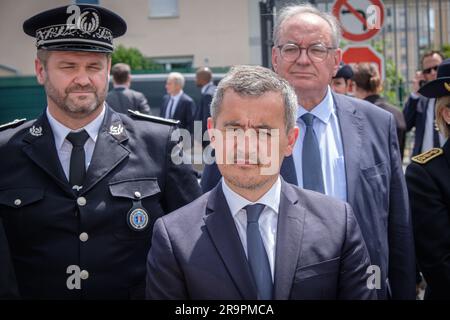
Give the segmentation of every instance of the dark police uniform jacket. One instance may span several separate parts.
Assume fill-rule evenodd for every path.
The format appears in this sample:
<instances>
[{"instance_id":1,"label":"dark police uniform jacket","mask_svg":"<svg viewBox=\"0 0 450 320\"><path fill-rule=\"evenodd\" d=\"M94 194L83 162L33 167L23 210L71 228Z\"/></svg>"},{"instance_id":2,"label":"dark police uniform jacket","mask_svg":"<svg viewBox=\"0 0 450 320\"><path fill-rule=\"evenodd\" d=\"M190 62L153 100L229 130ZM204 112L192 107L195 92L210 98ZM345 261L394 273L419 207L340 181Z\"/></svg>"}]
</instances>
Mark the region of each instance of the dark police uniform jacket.
<instances>
[{"instance_id":1,"label":"dark police uniform jacket","mask_svg":"<svg viewBox=\"0 0 450 320\"><path fill-rule=\"evenodd\" d=\"M94 298L144 298L146 257L150 247L153 222L159 217L189 203L201 194L195 173L191 166L174 164L171 160L171 154L178 154L177 141L171 141L171 134L177 126L158 121L147 120L116 113L107 106L105 117L97 139L94 152L82 189L78 191L71 189L57 155L53 134L45 113L38 119L4 131L0 135L0 213L8 240L20 293L23 298L89 299ZM138 220L133 227L129 214L139 208ZM147 212L147 225L144 217ZM136 225L144 228L139 230Z\"/></svg>"},{"instance_id":2,"label":"dark police uniform jacket","mask_svg":"<svg viewBox=\"0 0 450 320\"><path fill-rule=\"evenodd\" d=\"M427 283L425 299L450 299L450 144L448 140L442 149L436 148L412 158L413 162L407 168L406 175L412 212L417 259L418 263Z\"/></svg>"}]
</instances>

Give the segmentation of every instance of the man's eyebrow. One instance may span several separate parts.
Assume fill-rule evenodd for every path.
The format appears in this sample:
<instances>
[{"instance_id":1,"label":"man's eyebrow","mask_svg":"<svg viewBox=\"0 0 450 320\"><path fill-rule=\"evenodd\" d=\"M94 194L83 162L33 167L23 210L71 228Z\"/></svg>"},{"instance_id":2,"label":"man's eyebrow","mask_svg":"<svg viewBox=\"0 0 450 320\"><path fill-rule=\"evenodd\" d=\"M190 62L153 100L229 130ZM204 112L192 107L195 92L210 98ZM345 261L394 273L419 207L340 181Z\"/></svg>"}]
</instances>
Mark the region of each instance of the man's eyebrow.
<instances>
[{"instance_id":1,"label":"man's eyebrow","mask_svg":"<svg viewBox=\"0 0 450 320\"><path fill-rule=\"evenodd\" d=\"M270 130L274 128L269 125L265 124L260 124L262 125L253 126L253 128L258 129L265 129Z\"/></svg>"},{"instance_id":2,"label":"man's eyebrow","mask_svg":"<svg viewBox=\"0 0 450 320\"><path fill-rule=\"evenodd\" d=\"M232 120L234 121L228 121L224 123L224 127L232 126L237 127L235 126L239 127L243 127L242 126L239 122L240 121L236 121Z\"/></svg>"}]
</instances>

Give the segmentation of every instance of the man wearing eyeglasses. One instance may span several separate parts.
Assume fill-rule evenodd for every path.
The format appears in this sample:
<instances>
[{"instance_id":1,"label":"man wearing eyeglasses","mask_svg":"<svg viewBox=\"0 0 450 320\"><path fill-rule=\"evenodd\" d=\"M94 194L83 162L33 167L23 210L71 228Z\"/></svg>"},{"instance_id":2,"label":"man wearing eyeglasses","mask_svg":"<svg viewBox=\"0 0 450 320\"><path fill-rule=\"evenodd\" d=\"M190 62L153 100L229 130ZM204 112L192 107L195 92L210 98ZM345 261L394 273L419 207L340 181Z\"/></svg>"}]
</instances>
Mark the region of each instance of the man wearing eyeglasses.
<instances>
[{"instance_id":1,"label":"man wearing eyeglasses","mask_svg":"<svg viewBox=\"0 0 450 320\"><path fill-rule=\"evenodd\" d=\"M419 94L418 91L423 84L436 79L438 66L444 59L442 52L432 50L425 53L421 60L422 71L417 72L412 82L413 86L412 91L407 101L403 110L407 126L407 131L410 131L415 126L415 138L412 156L425 152L434 147L440 147L444 144L445 140L444 136L438 132L435 122L434 110L435 98L427 98Z\"/></svg>"},{"instance_id":2,"label":"man wearing eyeglasses","mask_svg":"<svg viewBox=\"0 0 450 320\"><path fill-rule=\"evenodd\" d=\"M406 186L401 164L394 116L368 102L331 92L329 84L338 69L342 53L338 47L340 35L339 24L333 16L320 11L310 5L296 5L283 8L278 15L274 30L274 45L272 51L272 62L274 70L291 84L298 97L297 125L300 129L299 137L295 145L293 155L284 159L280 173L286 181L307 189L314 190L350 203L354 210L370 255L371 262L379 272L376 276L380 281L376 284L378 299L415 299L415 270L414 249ZM215 165L205 167L202 179L202 189L207 192L220 178Z\"/></svg>"}]
</instances>

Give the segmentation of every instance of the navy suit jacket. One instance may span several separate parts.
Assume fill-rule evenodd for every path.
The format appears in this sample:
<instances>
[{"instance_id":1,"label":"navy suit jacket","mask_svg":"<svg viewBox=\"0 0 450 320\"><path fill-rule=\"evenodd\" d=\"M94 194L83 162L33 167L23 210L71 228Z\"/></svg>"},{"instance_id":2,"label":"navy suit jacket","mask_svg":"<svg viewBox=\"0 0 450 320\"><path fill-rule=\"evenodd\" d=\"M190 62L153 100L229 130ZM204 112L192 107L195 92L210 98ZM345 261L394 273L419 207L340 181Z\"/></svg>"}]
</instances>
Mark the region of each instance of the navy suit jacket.
<instances>
[{"instance_id":1,"label":"navy suit jacket","mask_svg":"<svg viewBox=\"0 0 450 320\"><path fill-rule=\"evenodd\" d=\"M427 111L430 99L423 96L419 96L419 97L415 99L410 96L407 101L403 110L404 117L406 122L406 130L409 131L415 126L415 138L412 156L420 154L422 149L424 135L425 131Z\"/></svg>"},{"instance_id":2,"label":"navy suit jacket","mask_svg":"<svg viewBox=\"0 0 450 320\"><path fill-rule=\"evenodd\" d=\"M365 101L333 93L343 143L347 185L347 200L352 207L360 226L369 251L372 264L380 266L382 275L381 288L378 292L380 298L407 299L415 299L415 261L411 219L408 202L408 198L405 180L400 159L395 120L393 115ZM202 178L202 188L204 192L211 189L221 179L216 163L205 167ZM291 155L284 160L281 169L281 174L287 182L297 184L295 164Z\"/></svg>"},{"instance_id":3,"label":"navy suit jacket","mask_svg":"<svg viewBox=\"0 0 450 320\"><path fill-rule=\"evenodd\" d=\"M312 191L304 190L282 181L277 233L274 284L274 299L376 299L376 290L367 288L368 275L366 271L370 264L369 256L356 220L349 205L343 202ZM191 203L156 222L151 247L147 261L147 297L153 299L229 299L233 300L248 299L255 300L257 296L255 286L243 247L220 184L215 189Z\"/></svg>"},{"instance_id":4,"label":"navy suit jacket","mask_svg":"<svg viewBox=\"0 0 450 320\"><path fill-rule=\"evenodd\" d=\"M173 120L179 120L180 122L179 126L190 131L192 134L193 126L193 116L196 109L195 103L192 98L185 93L183 93L178 101L175 112L173 115ZM163 98L163 105L160 110L160 117L165 118L167 108L170 101L170 95L166 94Z\"/></svg>"},{"instance_id":5,"label":"navy suit jacket","mask_svg":"<svg viewBox=\"0 0 450 320\"><path fill-rule=\"evenodd\" d=\"M213 97L214 94L217 87L213 84L209 84L206 89L204 93L202 93L201 97L200 104L197 109L196 114L194 118L197 121L201 121L202 123L202 135L207 129L207 120L209 116L210 118L210 107ZM206 147L209 143L209 141L202 141L203 148L204 147Z\"/></svg>"}]
</instances>

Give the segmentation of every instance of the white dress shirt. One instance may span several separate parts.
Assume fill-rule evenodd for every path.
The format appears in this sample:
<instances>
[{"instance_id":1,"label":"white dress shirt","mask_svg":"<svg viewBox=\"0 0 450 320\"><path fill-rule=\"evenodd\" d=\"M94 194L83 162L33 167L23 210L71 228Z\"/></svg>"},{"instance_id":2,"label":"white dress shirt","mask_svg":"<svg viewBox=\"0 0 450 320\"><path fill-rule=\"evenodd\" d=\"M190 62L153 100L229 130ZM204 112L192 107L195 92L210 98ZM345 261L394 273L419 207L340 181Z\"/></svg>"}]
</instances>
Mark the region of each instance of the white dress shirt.
<instances>
[{"instance_id":1,"label":"white dress shirt","mask_svg":"<svg viewBox=\"0 0 450 320\"><path fill-rule=\"evenodd\" d=\"M278 216L281 191L281 181L279 177L274 184L259 200L252 202L244 198L229 188L223 177L221 182L223 192L233 218L246 255L247 255L247 216L246 212L243 208L248 205L259 203L266 206L262 212L259 219L259 227L261 235L267 254L271 270L272 278L274 282L275 256Z\"/></svg>"},{"instance_id":2,"label":"white dress shirt","mask_svg":"<svg viewBox=\"0 0 450 320\"><path fill-rule=\"evenodd\" d=\"M347 191L343 145L339 123L330 88L329 86L325 97L311 112L315 117L313 121L313 129L316 135L319 145L325 194L347 202ZM300 129L299 136L294 147L293 157L295 165L297 178L299 187L303 187L302 164L302 150L306 129L306 124L299 118L304 114L309 112L300 105L297 112L297 125Z\"/></svg>"},{"instance_id":3,"label":"white dress shirt","mask_svg":"<svg viewBox=\"0 0 450 320\"><path fill-rule=\"evenodd\" d=\"M167 114L167 112L169 112L168 108L170 107L170 100L167 106L166 113L166 118L173 118L174 114L175 114L178 103L182 94L184 93L182 89L177 95L171 96L170 94L170 99L174 101L171 109L171 115Z\"/></svg>"},{"instance_id":4,"label":"white dress shirt","mask_svg":"<svg viewBox=\"0 0 450 320\"><path fill-rule=\"evenodd\" d=\"M201 89L201 94L205 94L205 93L210 86L213 85L214 85L212 81L204 85Z\"/></svg>"},{"instance_id":5,"label":"white dress shirt","mask_svg":"<svg viewBox=\"0 0 450 320\"><path fill-rule=\"evenodd\" d=\"M54 136L56 149L61 165L68 180L69 180L70 160L72 148L72 145L66 138L71 131L78 132L85 129L89 136L84 146L85 152L85 167L87 171L90 164L94 150L96 141L105 113L105 106L103 105L103 110L94 120L84 127L77 130L72 130L63 125L52 116L47 107L46 111L47 117Z\"/></svg>"}]
</instances>

